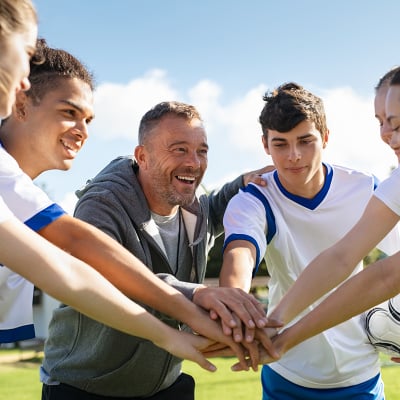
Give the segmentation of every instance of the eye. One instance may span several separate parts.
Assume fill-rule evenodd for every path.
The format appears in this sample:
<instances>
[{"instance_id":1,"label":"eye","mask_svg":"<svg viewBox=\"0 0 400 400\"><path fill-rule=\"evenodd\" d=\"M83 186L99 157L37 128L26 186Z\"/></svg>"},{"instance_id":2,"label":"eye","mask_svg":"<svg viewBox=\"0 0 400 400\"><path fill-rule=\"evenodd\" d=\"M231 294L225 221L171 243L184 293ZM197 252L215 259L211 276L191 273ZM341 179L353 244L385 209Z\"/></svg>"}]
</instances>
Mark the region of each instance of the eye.
<instances>
[{"instance_id":1,"label":"eye","mask_svg":"<svg viewBox=\"0 0 400 400\"><path fill-rule=\"evenodd\" d=\"M208 154L208 149L202 149L198 151L199 154L203 156L207 156Z\"/></svg>"},{"instance_id":2,"label":"eye","mask_svg":"<svg viewBox=\"0 0 400 400\"><path fill-rule=\"evenodd\" d=\"M183 147L177 147L173 149L173 152L182 154L185 153L186 153L186 149Z\"/></svg>"}]
</instances>

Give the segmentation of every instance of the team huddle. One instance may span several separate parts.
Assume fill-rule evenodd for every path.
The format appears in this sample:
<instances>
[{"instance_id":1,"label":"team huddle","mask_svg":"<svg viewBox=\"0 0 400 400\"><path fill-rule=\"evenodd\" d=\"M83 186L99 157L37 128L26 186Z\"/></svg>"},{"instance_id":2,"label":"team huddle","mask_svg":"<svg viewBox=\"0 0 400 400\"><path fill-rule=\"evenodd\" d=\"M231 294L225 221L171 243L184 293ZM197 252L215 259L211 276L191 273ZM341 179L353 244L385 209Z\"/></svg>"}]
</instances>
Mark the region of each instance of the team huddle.
<instances>
[{"instance_id":1,"label":"team huddle","mask_svg":"<svg viewBox=\"0 0 400 400\"><path fill-rule=\"evenodd\" d=\"M68 170L89 136L89 126L94 117L94 77L79 60L65 50L49 47L44 39L37 39L37 15L31 0L0 0L0 317L0 343L21 341L35 336L32 314L33 285L37 285L62 303L53 313L40 370L43 400L166 399L194 400L195 379L182 371L182 359L190 359L209 371L216 371L210 359L219 356L235 356L234 371L255 370L261 365L262 400L316 399L384 399L384 386L380 372L379 351L400 362L400 236L396 225L400 217L400 169L395 169L387 180L379 183L372 173L328 163L322 159L330 135L322 99L296 82L287 82L264 94L262 111L257 109L263 148L274 164L243 174L208 194L199 190L208 165L208 143L204 121L195 106L174 100L157 103L143 115L137 130L137 145L131 155L110 160L78 193L74 216L69 215L32 181L46 170ZM379 122L381 139L400 157L400 67L387 71L375 88L375 115ZM219 236L224 235L223 256L218 287L207 287L204 282L210 250ZM268 270L268 311L250 293L252 279L264 259ZM381 250L383 257L365 268L362 259L374 248Z\"/></svg>"}]
</instances>

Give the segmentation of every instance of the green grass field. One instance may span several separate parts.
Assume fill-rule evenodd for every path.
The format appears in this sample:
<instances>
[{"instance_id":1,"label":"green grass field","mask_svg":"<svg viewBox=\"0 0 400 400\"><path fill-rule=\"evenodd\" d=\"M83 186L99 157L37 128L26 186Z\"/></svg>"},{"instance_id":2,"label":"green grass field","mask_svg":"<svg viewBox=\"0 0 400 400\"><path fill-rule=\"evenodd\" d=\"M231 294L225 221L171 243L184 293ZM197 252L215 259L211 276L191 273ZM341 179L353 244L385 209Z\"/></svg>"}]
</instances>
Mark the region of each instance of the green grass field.
<instances>
[{"instance_id":1,"label":"green grass field","mask_svg":"<svg viewBox=\"0 0 400 400\"><path fill-rule=\"evenodd\" d=\"M210 373L202 369L195 364L187 361L184 362L184 371L192 375L196 378L196 400L223 400L227 399L232 400L257 400L261 399L260 372L243 372L235 373L230 371L230 367L234 359L213 359L218 368L217 373ZM41 396L41 387L38 370L39 364L36 359L35 362L20 361L13 363L1 363L1 355L5 353L2 349L0 352L0 399L15 400L38 400ZM392 363L386 358L382 357L382 373L385 385L386 400L400 400L400 365Z\"/></svg>"}]
</instances>

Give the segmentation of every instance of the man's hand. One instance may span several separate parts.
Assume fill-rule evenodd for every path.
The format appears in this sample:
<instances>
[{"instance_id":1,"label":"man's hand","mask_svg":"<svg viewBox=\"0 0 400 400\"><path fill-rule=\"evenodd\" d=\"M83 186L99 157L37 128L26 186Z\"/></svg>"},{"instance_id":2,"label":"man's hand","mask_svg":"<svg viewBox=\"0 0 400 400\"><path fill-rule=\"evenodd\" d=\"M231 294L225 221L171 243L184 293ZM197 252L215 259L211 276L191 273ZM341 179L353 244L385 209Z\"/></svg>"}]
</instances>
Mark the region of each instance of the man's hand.
<instances>
[{"instance_id":1,"label":"man's hand","mask_svg":"<svg viewBox=\"0 0 400 400\"><path fill-rule=\"evenodd\" d=\"M234 328L240 328L234 331L234 338L236 342L241 342L243 338L242 330L237 321L232 312L236 314L246 327L252 329L257 327L262 329L267 323L267 319L262 305L251 295L240 289L223 287L219 287L213 288L204 286L200 286L195 291L192 299L194 303L209 311L212 319L220 318L223 324L224 334L231 335ZM251 336L250 341L253 341Z\"/></svg>"},{"instance_id":2,"label":"man's hand","mask_svg":"<svg viewBox=\"0 0 400 400\"><path fill-rule=\"evenodd\" d=\"M254 183L261 186L266 186L266 182L262 179L262 174L275 170L275 166L267 166L258 170L252 171L243 175L243 178L244 186L246 186L250 183Z\"/></svg>"}]
</instances>

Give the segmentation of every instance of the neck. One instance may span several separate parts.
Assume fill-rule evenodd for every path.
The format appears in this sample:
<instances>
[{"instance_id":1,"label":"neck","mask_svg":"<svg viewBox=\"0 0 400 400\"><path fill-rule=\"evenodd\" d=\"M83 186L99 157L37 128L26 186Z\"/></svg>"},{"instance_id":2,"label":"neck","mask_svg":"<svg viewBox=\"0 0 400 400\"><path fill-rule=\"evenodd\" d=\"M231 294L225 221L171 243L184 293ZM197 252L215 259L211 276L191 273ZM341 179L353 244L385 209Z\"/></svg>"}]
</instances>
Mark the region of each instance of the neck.
<instances>
[{"instance_id":1,"label":"neck","mask_svg":"<svg viewBox=\"0 0 400 400\"><path fill-rule=\"evenodd\" d=\"M7 121L5 124L0 127L0 139L3 146L6 150L17 162L20 167L31 179L35 179L41 172L34 167L39 163L34 158L34 154L31 154L29 147L20 144L22 141L20 136L17 130L13 130L11 121Z\"/></svg>"}]
</instances>

